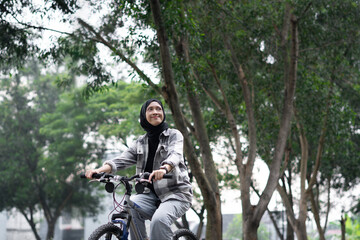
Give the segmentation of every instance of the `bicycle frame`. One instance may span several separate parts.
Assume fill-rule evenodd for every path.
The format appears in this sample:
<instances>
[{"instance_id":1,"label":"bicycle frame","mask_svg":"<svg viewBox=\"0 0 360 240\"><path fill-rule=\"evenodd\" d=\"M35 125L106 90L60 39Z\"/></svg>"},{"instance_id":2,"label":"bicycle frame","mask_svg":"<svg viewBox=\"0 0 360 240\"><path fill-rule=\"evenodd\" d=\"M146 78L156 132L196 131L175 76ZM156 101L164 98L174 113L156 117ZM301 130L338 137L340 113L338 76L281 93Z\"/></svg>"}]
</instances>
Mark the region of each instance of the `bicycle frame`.
<instances>
[{"instance_id":1,"label":"bicycle frame","mask_svg":"<svg viewBox=\"0 0 360 240\"><path fill-rule=\"evenodd\" d=\"M125 204L122 205L127 214L126 220L127 219L128 220L126 224L123 219L117 220L116 218L111 221L116 224L117 224L121 223L123 228L123 236L124 240L127 240L129 235L130 229L133 229L133 234L135 235L135 239L137 240L141 240L142 238L141 234L135 224L133 220L133 215L132 217L131 209L134 209L140 213L142 213L137 210L142 208L139 207L141 206L137 206L130 198L131 195L125 193ZM130 223L130 227L129 225Z\"/></svg>"},{"instance_id":2,"label":"bicycle frame","mask_svg":"<svg viewBox=\"0 0 360 240\"><path fill-rule=\"evenodd\" d=\"M129 235L129 229L134 230L132 231L133 237L137 240L143 240L139 229L133 219L132 210L133 209L141 215L146 216L147 214L142 211L141 207L131 200L130 198L132 194L132 184L128 183L137 180L142 184L146 184L148 182L142 180L148 179L149 173L138 174L133 176L129 178L116 175L102 173L100 174L93 174L93 178L98 180L92 180L108 184L110 184L105 186L106 191L113 194L113 202L117 204L114 208L109 215L116 210L119 213L114 213L112 214L110 223L102 225L93 232L95 234L94 239L98 239L99 236L103 236L105 232L107 240L112 234L117 232L122 234L122 236L117 236L123 240L127 240ZM181 237L186 237L190 239L197 240L197 238L192 232L187 229L178 229L174 234L174 239L177 239ZM114 191L121 183L126 189L122 202L118 203L115 196L116 192ZM162 178L170 178L173 176L170 174L165 174ZM143 191L143 188L136 188L138 193ZM83 173L80 178L86 178ZM115 188L114 183L115 182L119 183ZM120 227L116 226L115 224L120 224ZM118 206L122 211L117 210ZM109 229L110 226L111 231L108 231ZM142 185L136 185L139 186L144 186Z\"/></svg>"},{"instance_id":3,"label":"bicycle frame","mask_svg":"<svg viewBox=\"0 0 360 240\"><path fill-rule=\"evenodd\" d=\"M132 229L132 234L133 233L136 240L143 240L142 236L133 219L133 216L131 210L132 209L136 210L140 215L145 215L147 214L141 211L141 207L134 202L130 199L132 192L132 186L129 182L133 180L140 175L134 175L133 177L127 178L116 175L105 174L104 176L99 177L98 175L99 179L94 181L110 183L117 182L121 183L125 188L125 192L123 201L123 204L117 206L123 208L122 212L126 212L127 216L123 217L117 216L118 213L113 213L111 222L115 224L121 224L123 232L123 240L127 240L130 232L129 230ZM111 189L113 190L113 197L115 202L115 189ZM171 177L171 175L166 175L167 178ZM127 222L123 221L127 219Z\"/></svg>"}]
</instances>

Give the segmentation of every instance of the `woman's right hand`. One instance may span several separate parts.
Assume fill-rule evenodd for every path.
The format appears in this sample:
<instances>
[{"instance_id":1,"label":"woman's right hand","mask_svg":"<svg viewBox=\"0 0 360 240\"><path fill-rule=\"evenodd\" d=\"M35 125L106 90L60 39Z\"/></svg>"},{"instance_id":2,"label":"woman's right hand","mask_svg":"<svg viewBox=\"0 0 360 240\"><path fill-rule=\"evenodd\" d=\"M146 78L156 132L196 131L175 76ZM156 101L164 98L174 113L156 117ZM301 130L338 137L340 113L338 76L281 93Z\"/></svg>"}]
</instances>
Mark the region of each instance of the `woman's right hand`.
<instances>
[{"instance_id":1,"label":"woman's right hand","mask_svg":"<svg viewBox=\"0 0 360 240\"><path fill-rule=\"evenodd\" d=\"M92 176L94 173L99 173L101 172L97 169L89 169L91 170L87 170L85 174L86 178L91 179L93 179Z\"/></svg>"},{"instance_id":2,"label":"woman's right hand","mask_svg":"<svg viewBox=\"0 0 360 240\"><path fill-rule=\"evenodd\" d=\"M99 168L95 169L91 169L87 170L85 174L86 178L91 179L93 179L92 176L94 173L101 173L103 172L110 173L112 170L111 166L109 164L105 164Z\"/></svg>"}]
</instances>

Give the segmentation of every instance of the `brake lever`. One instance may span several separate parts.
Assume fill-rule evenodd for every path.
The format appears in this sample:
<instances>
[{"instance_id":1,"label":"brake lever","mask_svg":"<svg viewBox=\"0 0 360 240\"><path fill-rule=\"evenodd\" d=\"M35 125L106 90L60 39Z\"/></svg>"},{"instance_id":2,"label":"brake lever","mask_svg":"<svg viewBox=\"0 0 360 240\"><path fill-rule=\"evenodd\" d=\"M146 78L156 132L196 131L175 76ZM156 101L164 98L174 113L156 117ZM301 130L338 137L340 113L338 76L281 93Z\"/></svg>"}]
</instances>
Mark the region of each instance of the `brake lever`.
<instances>
[{"instance_id":1,"label":"brake lever","mask_svg":"<svg viewBox=\"0 0 360 240\"><path fill-rule=\"evenodd\" d=\"M95 182L100 182L100 179L92 179L88 181L90 182L88 183Z\"/></svg>"}]
</instances>

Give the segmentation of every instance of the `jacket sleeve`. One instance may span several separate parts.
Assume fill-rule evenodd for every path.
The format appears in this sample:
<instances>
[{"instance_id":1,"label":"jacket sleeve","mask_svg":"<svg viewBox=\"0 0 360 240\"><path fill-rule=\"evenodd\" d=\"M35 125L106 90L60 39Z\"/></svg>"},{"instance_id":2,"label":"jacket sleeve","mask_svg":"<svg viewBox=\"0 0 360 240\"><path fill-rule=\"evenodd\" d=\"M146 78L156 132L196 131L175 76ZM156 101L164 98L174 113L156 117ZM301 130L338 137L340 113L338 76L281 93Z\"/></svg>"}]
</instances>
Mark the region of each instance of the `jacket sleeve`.
<instances>
[{"instance_id":1,"label":"jacket sleeve","mask_svg":"<svg viewBox=\"0 0 360 240\"><path fill-rule=\"evenodd\" d=\"M117 170L124 169L131 166L136 164L137 160L137 141L136 141L126 150L119 155L120 156L113 158L115 159L108 160L103 163L104 165L106 164L110 165L112 169L111 172L112 174L116 172Z\"/></svg>"},{"instance_id":2,"label":"jacket sleeve","mask_svg":"<svg viewBox=\"0 0 360 240\"><path fill-rule=\"evenodd\" d=\"M183 162L183 136L180 131L179 131L175 129L174 130L169 136L168 155L168 156L162 163L162 165L167 164L169 164L173 166L174 167L179 166L180 163Z\"/></svg>"}]
</instances>

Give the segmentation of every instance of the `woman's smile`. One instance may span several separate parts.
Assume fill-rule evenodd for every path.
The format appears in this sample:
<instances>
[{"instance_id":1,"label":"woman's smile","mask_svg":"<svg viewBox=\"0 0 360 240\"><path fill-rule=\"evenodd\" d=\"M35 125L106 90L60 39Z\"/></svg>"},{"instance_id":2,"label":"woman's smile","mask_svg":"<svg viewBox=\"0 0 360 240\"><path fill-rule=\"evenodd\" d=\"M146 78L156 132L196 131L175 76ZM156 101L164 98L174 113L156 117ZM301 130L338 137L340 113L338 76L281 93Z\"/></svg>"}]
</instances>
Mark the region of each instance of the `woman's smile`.
<instances>
[{"instance_id":1,"label":"woman's smile","mask_svg":"<svg viewBox=\"0 0 360 240\"><path fill-rule=\"evenodd\" d=\"M159 103L158 103L154 101L150 103L146 110L146 119L151 125L156 126L162 123L164 117L163 112L163 110Z\"/></svg>"}]
</instances>

